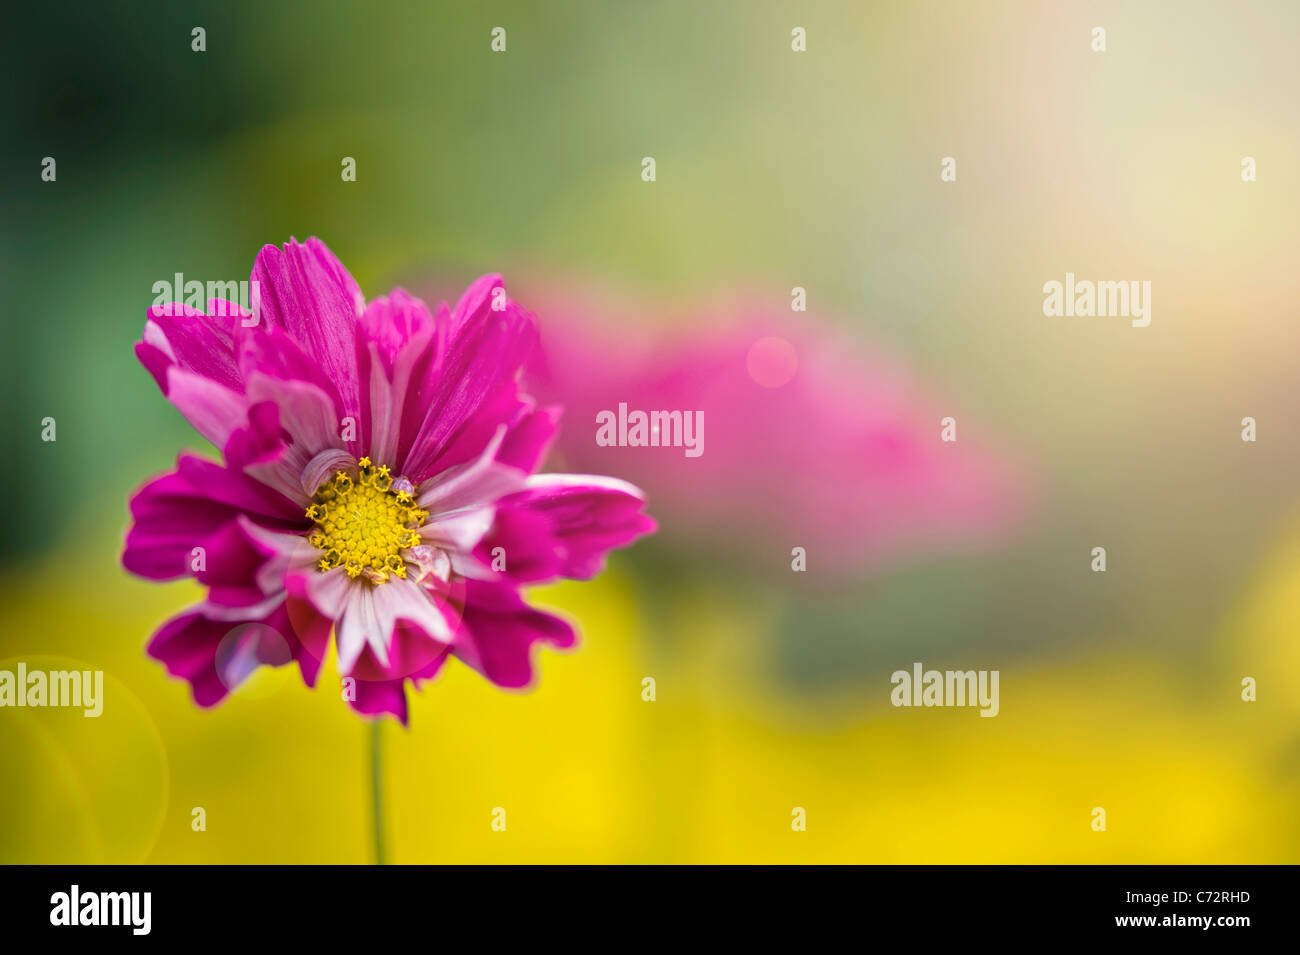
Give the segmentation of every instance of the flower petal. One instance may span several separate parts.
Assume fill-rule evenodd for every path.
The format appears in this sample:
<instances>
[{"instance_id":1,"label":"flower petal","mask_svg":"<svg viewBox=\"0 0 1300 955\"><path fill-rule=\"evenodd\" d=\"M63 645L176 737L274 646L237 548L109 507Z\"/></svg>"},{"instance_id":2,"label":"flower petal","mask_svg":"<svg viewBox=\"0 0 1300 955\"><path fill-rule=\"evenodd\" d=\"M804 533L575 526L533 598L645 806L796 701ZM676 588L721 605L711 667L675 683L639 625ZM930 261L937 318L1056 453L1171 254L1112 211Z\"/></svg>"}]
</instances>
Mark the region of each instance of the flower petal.
<instances>
[{"instance_id":1,"label":"flower petal","mask_svg":"<svg viewBox=\"0 0 1300 955\"><path fill-rule=\"evenodd\" d=\"M490 565L494 548L503 548L507 568L499 577L517 582L545 580L560 576L576 579L590 579L603 569L608 551L628 545L657 528L653 519L641 512L646 501L639 488L617 479L584 475L546 474L529 477L526 489L499 500L495 526L478 545L474 554L484 565Z\"/></svg>"},{"instance_id":2,"label":"flower petal","mask_svg":"<svg viewBox=\"0 0 1300 955\"><path fill-rule=\"evenodd\" d=\"M272 245L264 246L254 265L251 277L257 284L259 318L269 326L284 329L317 363L329 380L335 383L341 398L345 415L358 415L359 407L355 344L356 323L365 306L361 290L346 269L321 241L313 237L303 244L291 239L282 250Z\"/></svg>"},{"instance_id":3,"label":"flower petal","mask_svg":"<svg viewBox=\"0 0 1300 955\"><path fill-rule=\"evenodd\" d=\"M523 488L526 476L523 471L497 462L497 454L506 435L506 426L502 424L477 458L456 466L441 474L423 486L417 499L420 507L430 512L430 521L435 522L441 517L488 504L507 494Z\"/></svg>"},{"instance_id":4,"label":"flower petal","mask_svg":"<svg viewBox=\"0 0 1300 955\"><path fill-rule=\"evenodd\" d=\"M368 715L392 714L405 725L408 721L404 684L408 678L418 690L419 685L437 676L450 653L450 646L430 640L419 628L403 626L398 629L395 647L402 648L402 658L408 661L423 660L420 666L411 666L410 662L396 669L406 675L389 679L372 677L366 668L360 666L355 673L355 699L348 701L358 712Z\"/></svg>"},{"instance_id":5,"label":"flower petal","mask_svg":"<svg viewBox=\"0 0 1300 955\"><path fill-rule=\"evenodd\" d=\"M362 416L362 435L367 454L378 463L393 466L404 459L423 418L423 407L406 401L414 380L418 380L440 361L449 320L437 324L423 302L396 288L390 295L371 302L360 320L357 339L357 356Z\"/></svg>"},{"instance_id":6,"label":"flower petal","mask_svg":"<svg viewBox=\"0 0 1300 955\"><path fill-rule=\"evenodd\" d=\"M244 465L245 471L299 503L306 502L310 497L303 480L310 481L309 466L320 453L327 450L346 451L333 400L319 387L307 381L282 379L254 370L246 383L250 401L273 403L278 410L277 431L282 430L289 437L280 454L262 463ZM263 427L250 414L248 428ZM268 435L252 444L270 443Z\"/></svg>"},{"instance_id":7,"label":"flower petal","mask_svg":"<svg viewBox=\"0 0 1300 955\"><path fill-rule=\"evenodd\" d=\"M247 417L248 401L242 394L198 373L174 365L167 368L165 394L171 402L201 435L218 448L224 448L231 434Z\"/></svg>"},{"instance_id":8,"label":"flower petal","mask_svg":"<svg viewBox=\"0 0 1300 955\"><path fill-rule=\"evenodd\" d=\"M396 659L390 651L397 646L396 636L401 622L409 623L430 643L436 642L444 647L452 641L459 615L453 617L429 592L412 581L399 578L377 585L359 579L349 590L347 604L338 628L339 670L345 674L353 674L363 651L367 650L381 669L377 675L388 677L409 675L427 664L430 658L428 654L416 661Z\"/></svg>"},{"instance_id":9,"label":"flower petal","mask_svg":"<svg viewBox=\"0 0 1300 955\"><path fill-rule=\"evenodd\" d=\"M577 639L572 626L564 620L529 607L513 587L502 584L471 580L467 584L463 627L451 652L499 686L517 688L529 685L533 677L531 650L533 643L542 642L561 648L572 647Z\"/></svg>"},{"instance_id":10,"label":"flower petal","mask_svg":"<svg viewBox=\"0 0 1300 955\"><path fill-rule=\"evenodd\" d=\"M165 665L169 673L190 683L194 700L201 707L211 707L220 702L260 664L281 665L290 661L298 644L283 599L268 611L240 619L223 619L213 614L214 607L206 603L197 605L163 624L148 644L148 654Z\"/></svg>"},{"instance_id":11,"label":"flower petal","mask_svg":"<svg viewBox=\"0 0 1300 955\"><path fill-rule=\"evenodd\" d=\"M348 701L350 706L359 713L368 716L379 716L390 714L400 721L404 726L408 724L408 708L403 680L370 681L355 679L352 696Z\"/></svg>"},{"instance_id":12,"label":"flower petal","mask_svg":"<svg viewBox=\"0 0 1300 955\"><path fill-rule=\"evenodd\" d=\"M481 278L472 285L450 316L445 355L435 368L431 367L407 400L426 410L415 442L400 469L417 485L431 476L476 456L500 423L507 423L516 415L515 377L537 342L534 318L506 297L501 277L493 275ZM476 429L479 441L456 444L459 435L468 429Z\"/></svg>"},{"instance_id":13,"label":"flower petal","mask_svg":"<svg viewBox=\"0 0 1300 955\"><path fill-rule=\"evenodd\" d=\"M200 568L195 571L195 577L209 589L208 600L213 603L230 607L246 607L261 602L268 594L258 584L258 570L278 553L275 548L259 541L247 530L244 522L237 519L227 523L207 539L205 546L205 557Z\"/></svg>"},{"instance_id":14,"label":"flower petal","mask_svg":"<svg viewBox=\"0 0 1300 955\"><path fill-rule=\"evenodd\" d=\"M303 381L314 385L330 398L335 410L336 420L346 415L337 387L317 361L300 347L295 340L277 326L240 334L238 341L238 358L240 373L245 381L255 373L260 373L268 378L289 381Z\"/></svg>"},{"instance_id":15,"label":"flower petal","mask_svg":"<svg viewBox=\"0 0 1300 955\"><path fill-rule=\"evenodd\" d=\"M497 456L497 461L518 468L528 474L533 473L541 463L558 433L562 410L557 404L537 409L534 402L528 400L511 423Z\"/></svg>"},{"instance_id":16,"label":"flower petal","mask_svg":"<svg viewBox=\"0 0 1300 955\"><path fill-rule=\"evenodd\" d=\"M304 522L296 505L240 473L190 455L181 455L176 470L146 483L133 497L130 504L133 521L126 538L122 564L132 572L151 579L166 580L190 574L196 546L211 550L210 538L244 513L271 527L290 530Z\"/></svg>"},{"instance_id":17,"label":"flower petal","mask_svg":"<svg viewBox=\"0 0 1300 955\"><path fill-rule=\"evenodd\" d=\"M140 354L142 349L150 356L161 355L166 365L174 365L220 384L235 392L242 391L242 380L235 362L233 347L233 331L248 313L234 303L213 299L208 303L209 313L178 302L149 308L142 340L137 347L137 353L166 394L167 384L155 360Z\"/></svg>"}]
</instances>

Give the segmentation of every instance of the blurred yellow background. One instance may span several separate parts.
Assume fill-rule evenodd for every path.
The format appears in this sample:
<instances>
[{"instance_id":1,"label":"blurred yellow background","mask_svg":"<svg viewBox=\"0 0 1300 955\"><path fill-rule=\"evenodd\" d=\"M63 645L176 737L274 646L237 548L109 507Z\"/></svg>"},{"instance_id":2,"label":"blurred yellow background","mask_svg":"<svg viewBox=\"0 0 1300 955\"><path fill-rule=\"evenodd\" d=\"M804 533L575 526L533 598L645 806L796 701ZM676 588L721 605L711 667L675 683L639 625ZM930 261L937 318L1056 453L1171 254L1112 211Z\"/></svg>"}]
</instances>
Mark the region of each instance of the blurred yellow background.
<instances>
[{"instance_id":1,"label":"blurred yellow background","mask_svg":"<svg viewBox=\"0 0 1300 955\"><path fill-rule=\"evenodd\" d=\"M691 650L683 655L652 652L630 583L616 571L595 585L563 584L537 594L545 603L582 620L586 637L577 653L544 656L540 686L528 694L502 693L459 664L413 701L410 731L385 726L389 861L971 862L1289 862L1297 846L1295 733L1300 687L1293 624L1300 609L1300 523L1292 529L1203 661L1175 663L1130 644L1003 671L1000 716L984 720L971 709L894 710L883 690L800 701L763 680L748 647L764 638L764 617L714 608L702 594L684 598L668 620ZM5 862L370 862L368 727L340 703L327 676L315 693L304 690L294 669L264 670L217 711L196 711L183 685L167 679L138 651L138 640L190 585L124 587L110 572L83 581L100 599L70 607L53 562L21 589L5 587L3 625L8 634L41 634L41 651L58 659L84 654L111 675L103 717L89 720L69 710L0 710L6 777L20 784L3 788ZM1257 676L1261 700L1244 705L1233 682L1236 674ZM1107 832L1089 826L1094 805L1107 808ZM791 809L807 810L808 831L791 831ZM655 677L657 701L642 702L641 679ZM206 810L206 832L191 831L192 808ZM495 808L506 810L506 831L490 828Z\"/></svg>"}]
</instances>

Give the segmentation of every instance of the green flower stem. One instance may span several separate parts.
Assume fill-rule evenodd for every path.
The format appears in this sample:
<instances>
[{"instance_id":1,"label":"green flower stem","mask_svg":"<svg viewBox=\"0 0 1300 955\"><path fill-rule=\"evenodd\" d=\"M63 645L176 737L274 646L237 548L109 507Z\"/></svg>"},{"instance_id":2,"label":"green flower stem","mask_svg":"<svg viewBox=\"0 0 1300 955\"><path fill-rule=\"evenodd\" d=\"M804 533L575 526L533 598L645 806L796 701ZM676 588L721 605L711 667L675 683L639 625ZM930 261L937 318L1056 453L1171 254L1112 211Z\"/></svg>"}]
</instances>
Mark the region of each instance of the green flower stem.
<instances>
[{"instance_id":1,"label":"green flower stem","mask_svg":"<svg viewBox=\"0 0 1300 955\"><path fill-rule=\"evenodd\" d=\"M373 843L375 864L382 865L387 864L384 830L383 795L383 765L382 734L384 719L378 718L372 722L370 742L371 756L371 777L373 820Z\"/></svg>"}]
</instances>

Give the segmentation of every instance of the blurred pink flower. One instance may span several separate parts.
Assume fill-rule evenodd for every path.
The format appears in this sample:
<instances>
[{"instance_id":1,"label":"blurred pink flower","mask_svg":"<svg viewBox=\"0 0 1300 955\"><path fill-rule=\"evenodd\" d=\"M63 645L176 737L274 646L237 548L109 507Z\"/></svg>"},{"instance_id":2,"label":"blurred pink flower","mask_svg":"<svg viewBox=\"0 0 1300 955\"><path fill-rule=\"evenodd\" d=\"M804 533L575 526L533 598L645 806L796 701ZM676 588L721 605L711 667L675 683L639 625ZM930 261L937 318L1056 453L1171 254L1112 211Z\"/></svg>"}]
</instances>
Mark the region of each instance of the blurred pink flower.
<instances>
[{"instance_id":1,"label":"blurred pink flower","mask_svg":"<svg viewBox=\"0 0 1300 955\"><path fill-rule=\"evenodd\" d=\"M792 547L806 547L810 570L848 572L910 552L988 545L1012 528L1024 509L1026 481L1021 468L986 446L978 424L959 404L917 386L898 361L856 342L809 315L740 303L694 310L665 322L661 309L575 300L573 292L538 289L539 306L550 318L536 357L526 368L525 379L539 400L565 406L566 428L556 447L566 468L619 473L648 491L661 518L661 547L689 547L697 553L789 571ZM618 411L621 402L630 410L703 411L703 452L695 458L673 447L601 447L596 440L598 414ZM957 441L941 441L941 418L956 418Z\"/></svg>"}]
</instances>

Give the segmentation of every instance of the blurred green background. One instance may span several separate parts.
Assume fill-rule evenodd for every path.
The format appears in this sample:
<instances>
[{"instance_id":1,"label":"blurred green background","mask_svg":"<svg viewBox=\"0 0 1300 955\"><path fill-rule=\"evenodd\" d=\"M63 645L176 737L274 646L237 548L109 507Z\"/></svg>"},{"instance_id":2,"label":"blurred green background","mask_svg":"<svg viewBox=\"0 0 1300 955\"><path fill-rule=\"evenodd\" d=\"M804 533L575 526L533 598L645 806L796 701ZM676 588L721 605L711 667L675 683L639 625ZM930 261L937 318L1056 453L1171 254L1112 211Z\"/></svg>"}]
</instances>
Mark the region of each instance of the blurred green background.
<instances>
[{"instance_id":1,"label":"blurred green background","mask_svg":"<svg viewBox=\"0 0 1300 955\"><path fill-rule=\"evenodd\" d=\"M131 354L158 279L244 279L261 244L320 235L372 296L500 271L525 305L531 281L596 282L656 310L743 289L785 308L795 284L841 336L892 350L945 408L1013 448L1035 477L1034 511L1011 540L975 553L919 553L831 593L779 592L703 570L665 584L653 561L622 553L597 583L549 588L539 597L581 621L583 648L543 659L536 692L504 695L459 667L415 699L410 732L389 728L390 814L396 860L1297 861L1300 676L1294 612L1300 602L1298 342L1300 82L1295 3L800 3L164 4L37 4L9 13L2 103L5 439L15 456L4 513L0 659L72 658L107 671L110 695L100 721L53 711L0 711L0 859L7 861L366 861L365 727L327 692L306 693L290 672L262 675L218 710L200 713L142 650L149 633L198 591L131 580L117 565L129 493L200 442ZM890 708L888 673L911 664L1002 669L1002 715ZM1153 321L1044 318L1041 285L1070 271L1092 279L1150 279ZM808 808L809 832L790 832L790 807ZM1239 701L1241 677L1259 679L1259 702ZM1107 547L1108 573L1089 572L1091 547ZM492 807L508 807L508 833L489 830ZM939 182L942 156L957 157L958 181ZM660 682L653 707L639 699L643 675ZM508 52L490 52L491 27L507 28ZM1258 443L1239 440L1245 415L1259 420ZM808 52L790 51L791 27L807 28ZM193 806L208 808L208 831L190 831ZM657 158L657 182L641 182L641 157ZM1240 181L1245 155L1257 158L1259 182ZM1108 51L1091 52L1092 27L1107 28ZM40 181L43 156L57 159L57 183ZM357 158L357 182L340 181L343 156ZM1088 828L1096 805L1108 810L1107 833ZM205 27L207 52L191 52L192 27ZM43 417L56 418L58 441L41 441Z\"/></svg>"}]
</instances>

